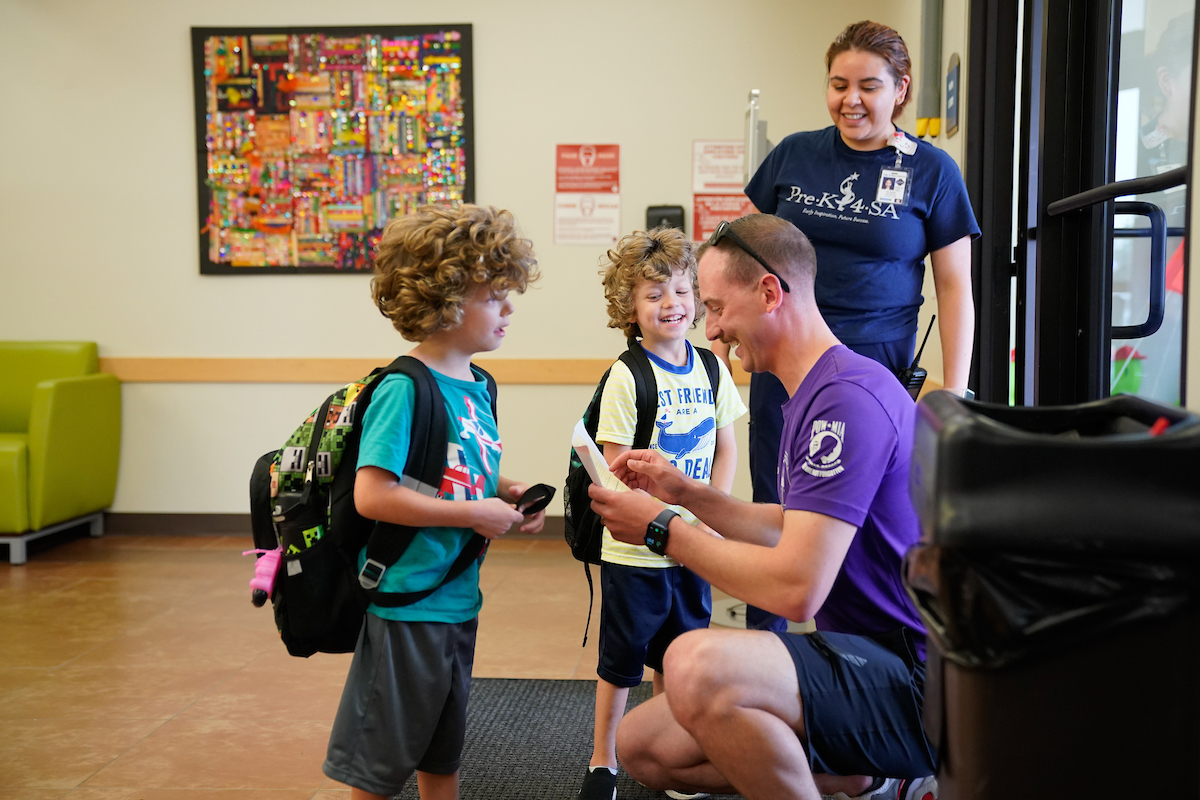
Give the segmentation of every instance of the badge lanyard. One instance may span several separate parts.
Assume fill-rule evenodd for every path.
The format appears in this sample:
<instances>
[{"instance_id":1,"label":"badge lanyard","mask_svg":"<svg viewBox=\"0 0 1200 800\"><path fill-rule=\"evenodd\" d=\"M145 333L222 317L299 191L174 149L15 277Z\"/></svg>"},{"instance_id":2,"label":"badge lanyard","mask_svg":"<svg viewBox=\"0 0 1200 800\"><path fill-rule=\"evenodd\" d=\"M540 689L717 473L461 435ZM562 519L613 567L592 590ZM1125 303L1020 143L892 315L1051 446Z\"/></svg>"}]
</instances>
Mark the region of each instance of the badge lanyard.
<instances>
[{"instance_id":1,"label":"badge lanyard","mask_svg":"<svg viewBox=\"0 0 1200 800\"><path fill-rule=\"evenodd\" d=\"M912 170L902 166L902 156L916 153L916 143L909 139L901 132L897 130L888 144L896 150L896 160L894 166L881 168L876 197L876 202L898 205L907 205L912 176Z\"/></svg>"}]
</instances>

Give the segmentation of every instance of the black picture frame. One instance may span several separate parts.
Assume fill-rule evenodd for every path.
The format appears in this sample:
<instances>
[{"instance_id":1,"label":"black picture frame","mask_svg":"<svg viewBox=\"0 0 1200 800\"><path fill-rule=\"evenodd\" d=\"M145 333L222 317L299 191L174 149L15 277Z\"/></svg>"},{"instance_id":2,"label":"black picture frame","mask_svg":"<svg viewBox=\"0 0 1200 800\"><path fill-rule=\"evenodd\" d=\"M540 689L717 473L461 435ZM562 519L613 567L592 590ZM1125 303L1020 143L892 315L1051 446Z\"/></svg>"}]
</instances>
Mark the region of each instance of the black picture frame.
<instances>
[{"instance_id":1,"label":"black picture frame","mask_svg":"<svg viewBox=\"0 0 1200 800\"><path fill-rule=\"evenodd\" d=\"M370 273L374 244L384 223L423 202L455 204L474 202L473 52L471 24L365 26L192 27L200 272L205 275Z\"/></svg>"}]
</instances>

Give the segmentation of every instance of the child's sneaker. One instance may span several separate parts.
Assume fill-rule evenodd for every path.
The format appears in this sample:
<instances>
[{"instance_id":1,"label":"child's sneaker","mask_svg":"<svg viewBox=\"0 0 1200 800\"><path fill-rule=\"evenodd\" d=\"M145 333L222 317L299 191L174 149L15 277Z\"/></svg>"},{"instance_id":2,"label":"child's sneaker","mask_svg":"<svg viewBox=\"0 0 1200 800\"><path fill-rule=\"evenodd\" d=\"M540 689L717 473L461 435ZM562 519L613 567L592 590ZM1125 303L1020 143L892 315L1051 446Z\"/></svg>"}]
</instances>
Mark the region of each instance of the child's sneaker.
<instances>
[{"instance_id":1,"label":"child's sneaker","mask_svg":"<svg viewBox=\"0 0 1200 800\"><path fill-rule=\"evenodd\" d=\"M823 800L938 800L938 788L936 779L933 775L918 779L905 779L887 778L879 788L865 792L859 796L850 797L841 791L831 796L823 794Z\"/></svg>"},{"instance_id":2,"label":"child's sneaker","mask_svg":"<svg viewBox=\"0 0 1200 800\"><path fill-rule=\"evenodd\" d=\"M588 769L578 796L582 800L616 800L616 793L617 775L607 767L602 766Z\"/></svg>"}]
</instances>

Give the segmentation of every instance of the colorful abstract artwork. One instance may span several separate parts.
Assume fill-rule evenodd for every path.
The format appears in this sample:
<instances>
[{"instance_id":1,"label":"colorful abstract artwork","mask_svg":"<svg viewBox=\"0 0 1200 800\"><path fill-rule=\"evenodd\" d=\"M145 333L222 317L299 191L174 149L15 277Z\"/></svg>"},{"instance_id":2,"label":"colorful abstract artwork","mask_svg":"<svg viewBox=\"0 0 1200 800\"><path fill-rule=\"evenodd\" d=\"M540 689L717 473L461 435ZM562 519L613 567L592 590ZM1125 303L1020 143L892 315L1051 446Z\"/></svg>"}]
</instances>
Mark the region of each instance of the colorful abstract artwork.
<instances>
[{"instance_id":1,"label":"colorful abstract artwork","mask_svg":"<svg viewBox=\"0 0 1200 800\"><path fill-rule=\"evenodd\" d=\"M473 200L471 25L428 25L348 28L193 28L201 273L214 274L359 272L371 270L374 247L386 222L426 203L454 205Z\"/></svg>"}]
</instances>

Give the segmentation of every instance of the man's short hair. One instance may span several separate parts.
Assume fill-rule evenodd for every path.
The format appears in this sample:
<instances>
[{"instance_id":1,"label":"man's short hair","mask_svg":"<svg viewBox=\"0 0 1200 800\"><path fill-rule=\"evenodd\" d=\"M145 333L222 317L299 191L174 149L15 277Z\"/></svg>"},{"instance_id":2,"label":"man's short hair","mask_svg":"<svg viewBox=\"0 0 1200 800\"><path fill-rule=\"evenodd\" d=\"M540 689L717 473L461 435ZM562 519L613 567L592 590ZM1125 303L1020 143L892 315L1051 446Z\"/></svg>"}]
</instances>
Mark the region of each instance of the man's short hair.
<instances>
[{"instance_id":1,"label":"man's short hair","mask_svg":"<svg viewBox=\"0 0 1200 800\"><path fill-rule=\"evenodd\" d=\"M476 285L487 284L494 292L511 291L522 292L539 277L530 240L520 237L512 213L492 207L465 204L457 208L434 205L421 206L410 215L392 220L385 228L375 257L375 276L371 282L372 295L379 310L408 341L420 342L436 331L455 328L461 323L463 299Z\"/></svg>"},{"instance_id":2,"label":"man's short hair","mask_svg":"<svg viewBox=\"0 0 1200 800\"><path fill-rule=\"evenodd\" d=\"M771 214L752 214L730 222L730 229L786 280L794 292L800 291L811 297L816 273L816 254L807 236L789 221ZM765 273L763 266L734 242L726 237L715 247L727 256L726 278L736 285L746 286L758 282Z\"/></svg>"}]
</instances>

